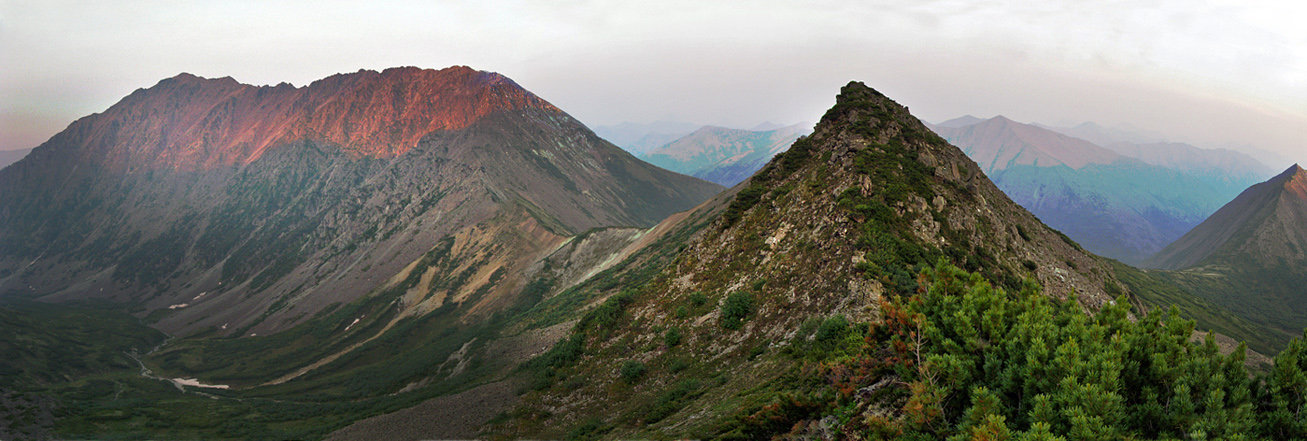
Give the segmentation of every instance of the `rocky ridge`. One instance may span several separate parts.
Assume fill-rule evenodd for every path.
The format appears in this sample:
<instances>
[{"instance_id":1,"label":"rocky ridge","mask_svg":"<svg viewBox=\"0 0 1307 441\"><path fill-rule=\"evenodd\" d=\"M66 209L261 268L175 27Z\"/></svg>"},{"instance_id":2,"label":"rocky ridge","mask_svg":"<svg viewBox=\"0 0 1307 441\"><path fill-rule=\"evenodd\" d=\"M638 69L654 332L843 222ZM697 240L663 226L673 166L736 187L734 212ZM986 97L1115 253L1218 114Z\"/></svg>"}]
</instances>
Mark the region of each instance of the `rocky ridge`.
<instances>
[{"instance_id":1,"label":"rocky ridge","mask_svg":"<svg viewBox=\"0 0 1307 441\"><path fill-rule=\"evenodd\" d=\"M915 291L914 268L944 258L982 273L1003 286L1019 286L1027 276L1045 284L1047 295L1064 298L1074 295L1089 310L1114 300L1111 292L1125 292L1104 262L1083 250L1004 196L961 151L943 141L897 103L856 81L843 88L835 104L809 136L801 139L743 184L720 216L690 240L669 264L648 283L616 293L577 326L564 348L583 342L583 355L575 366L552 367L554 386L524 396L525 413L554 415L542 423L520 420L497 426L490 432L510 436L562 436L560 430L589 420L646 422L632 424L616 423L614 436L668 435L711 436L714 419L732 413L731 403L747 402L790 365L776 352L813 332L806 324L840 315L853 322L877 321L881 297ZM675 413L658 413L655 420L640 416L672 389L686 391ZM650 372L636 384L616 366L649 366ZM675 371L718 374L720 380L676 380ZM676 330L675 345L665 334ZM608 393L621 389L620 400Z\"/></svg>"}]
</instances>

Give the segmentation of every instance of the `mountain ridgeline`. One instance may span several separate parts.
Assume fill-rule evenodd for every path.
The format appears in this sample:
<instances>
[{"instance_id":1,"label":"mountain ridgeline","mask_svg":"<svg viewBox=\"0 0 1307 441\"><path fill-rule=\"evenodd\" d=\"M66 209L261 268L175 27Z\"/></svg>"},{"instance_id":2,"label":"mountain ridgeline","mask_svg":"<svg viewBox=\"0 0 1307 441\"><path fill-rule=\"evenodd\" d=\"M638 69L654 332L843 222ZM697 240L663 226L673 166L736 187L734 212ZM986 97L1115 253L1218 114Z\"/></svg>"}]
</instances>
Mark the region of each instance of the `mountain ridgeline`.
<instances>
[{"instance_id":1,"label":"mountain ridgeline","mask_svg":"<svg viewBox=\"0 0 1307 441\"><path fill-rule=\"evenodd\" d=\"M205 79L183 74L137 91L103 112L80 119L0 175L0 293L53 300L103 299L129 303L163 330L185 334L208 329L221 333L265 334L290 328L331 304L347 303L376 289L449 239L454 240L451 282L432 289L430 308L450 302L492 311L523 286L523 269L569 236L604 226L651 226L673 213L690 208L722 190L720 186L652 167L602 140L570 116L498 74L456 67L440 70L401 68L336 75L303 87L243 85L229 78Z\"/></svg>"},{"instance_id":2,"label":"mountain ridgeline","mask_svg":"<svg viewBox=\"0 0 1307 441\"><path fill-rule=\"evenodd\" d=\"M1297 164L1273 178L1249 188L1202 223L1175 242L1159 252L1143 264L1143 267L1176 270L1202 265L1230 264L1244 259L1263 266L1281 265L1300 266L1307 261L1307 173Z\"/></svg>"}]
</instances>

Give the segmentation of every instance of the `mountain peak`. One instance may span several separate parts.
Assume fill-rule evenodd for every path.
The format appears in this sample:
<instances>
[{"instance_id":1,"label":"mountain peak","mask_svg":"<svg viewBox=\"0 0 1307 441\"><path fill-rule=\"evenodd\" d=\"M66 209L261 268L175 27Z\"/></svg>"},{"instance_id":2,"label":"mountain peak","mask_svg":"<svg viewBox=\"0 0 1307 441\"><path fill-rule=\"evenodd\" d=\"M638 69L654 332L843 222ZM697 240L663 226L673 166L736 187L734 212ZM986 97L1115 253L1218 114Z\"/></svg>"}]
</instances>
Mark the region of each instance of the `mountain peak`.
<instances>
[{"instance_id":1,"label":"mountain peak","mask_svg":"<svg viewBox=\"0 0 1307 441\"><path fill-rule=\"evenodd\" d=\"M907 109L875 90L858 81L852 81L842 88L836 99L836 104L824 114L817 126L842 127L849 123L854 123L865 120L869 116L873 116L882 121L886 119L899 120L906 118L916 121ZM866 114L871 111L871 115Z\"/></svg>"},{"instance_id":2,"label":"mountain peak","mask_svg":"<svg viewBox=\"0 0 1307 441\"><path fill-rule=\"evenodd\" d=\"M1285 190L1295 195L1302 200L1307 201L1307 172L1299 164L1295 164L1275 179L1276 182L1283 182L1283 186Z\"/></svg>"},{"instance_id":3,"label":"mountain peak","mask_svg":"<svg viewBox=\"0 0 1307 441\"><path fill-rule=\"evenodd\" d=\"M941 122L937 125L941 127L958 128L976 124L985 121L985 120L969 114L956 118Z\"/></svg>"},{"instance_id":4,"label":"mountain peak","mask_svg":"<svg viewBox=\"0 0 1307 441\"><path fill-rule=\"evenodd\" d=\"M429 133L464 128L492 113L530 109L557 114L561 111L500 74L459 66L439 70L404 67L376 71L364 70L322 78L302 88L283 83L271 88L242 84L231 78L207 79L186 72L164 80L149 89L139 90L101 114L78 122L68 131L81 135L115 132L118 142L111 146L98 145L94 147L126 169L200 169L251 163L273 147L304 141L333 146L357 157L394 157L407 151Z\"/></svg>"},{"instance_id":5,"label":"mountain peak","mask_svg":"<svg viewBox=\"0 0 1307 441\"><path fill-rule=\"evenodd\" d=\"M939 134L962 149L978 163L986 173L991 173L1018 166L1054 167L1062 165L1078 170L1092 164L1108 164L1120 159L1119 154L1080 139L1074 138L1033 125L1017 122L1001 115L963 127L936 127Z\"/></svg>"}]
</instances>

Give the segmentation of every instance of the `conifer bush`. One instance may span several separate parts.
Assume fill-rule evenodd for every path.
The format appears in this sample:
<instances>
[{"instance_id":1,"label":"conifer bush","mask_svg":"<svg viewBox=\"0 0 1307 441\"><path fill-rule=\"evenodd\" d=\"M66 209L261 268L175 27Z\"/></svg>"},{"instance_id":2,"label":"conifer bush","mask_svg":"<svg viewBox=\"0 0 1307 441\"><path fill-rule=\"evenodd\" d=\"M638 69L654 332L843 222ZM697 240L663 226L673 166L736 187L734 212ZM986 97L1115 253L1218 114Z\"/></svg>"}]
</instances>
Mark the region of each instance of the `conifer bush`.
<instances>
[{"instance_id":1,"label":"conifer bush","mask_svg":"<svg viewBox=\"0 0 1307 441\"><path fill-rule=\"evenodd\" d=\"M724 328L732 330L737 330L741 328L744 322L754 311L754 297L752 293L744 292L733 292L727 296L721 308L720 325Z\"/></svg>"},{"instance_id":2,"label":"conifer bush","mask_svg":"<svg viewBox=\"0 0 1307 441\"><path fill-rule=\"evenodd\" d=\"M1297 415L1307 383L1302 367L1280 369L1268 382L1266 398L1255 397L1255 382L1244 366L1244 347L1222 356L1212 338L1200 343L1189 340L1195 323L1180 319L1174 307L1166 314L1153 312L1132 322L1124 296L1093 314L1083 313L1074 298L1062 302L1043 295L1032 281L1013 294L993 287L981 276L942 263L921 273L919 295L888 300L882 306L883 323L876 331L885 334L894 372L911 394L901 405L902 418L872 420L864 429L867 435L892 433L907 439L991 440L1260 439L1271 428L1282 430L1279 439L1290 439L1302 431ZM1259 427L1258 405L1282 416ZM1304 352L1307 346L1296 342L1299 352L1281 356L1286 360Z\"/></svg>"}]
</instances>

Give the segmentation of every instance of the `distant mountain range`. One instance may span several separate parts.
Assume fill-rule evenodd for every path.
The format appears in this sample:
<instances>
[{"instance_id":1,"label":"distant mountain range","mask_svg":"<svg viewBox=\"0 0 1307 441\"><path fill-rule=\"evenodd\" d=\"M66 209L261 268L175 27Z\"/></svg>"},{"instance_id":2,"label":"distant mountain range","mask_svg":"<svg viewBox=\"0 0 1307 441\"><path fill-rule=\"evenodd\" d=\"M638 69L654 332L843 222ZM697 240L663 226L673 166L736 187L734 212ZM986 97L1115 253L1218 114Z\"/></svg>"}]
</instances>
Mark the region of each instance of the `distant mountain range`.
<instances>
[{"instance_id":1,"label":"distant mountain range","mask_svg":"<svg viewBox=\"0 0 1307 441\"><path fill-rule=\"evenodd\" d=\"M1171 144L1140 146L1112 144L1123 151L1139 156L1135 158L1081 139L1029 124L1023 124L999 116L970 124L975 118L964 117L931 127L939 134L964 150L1009 196L1055 228L1061 230L1093 252L1132 264L1138 264L1191 229L1235 195L1238 190L1260 179L1265 168L1254 160L1230 151L1209 151ZM1098 126L1080 125L1081 131Z\"/></svg>"},{"instance_id":2,"label":"distant mountain range","mask_svg":"<svg viewBox=\"0 0 1307 441\"><path fill-rule=\"evenodd\" d=\"M620 147L633 155L639 156L651 150L655 149L697 130L705 125L676 121L658 121L646 124L625 122L614 125L593 127L593 131L602 138Z\"/></svg>"},{"instance_id":3,"label":"distant mountain range","mask_svg":"<svg viewBox=\"0 0 1307 441\"><path fill-rule=\"evenodd\" d=\"M1034 123L1033 125L1094 143L1100 146L1106 147L1111 144L1126 143L1142 144L1163 142L1167 140L1163 135L1128 126L1118 127L1106 127L1093 122L1085 122L1072 127L1060 127Z\"/></svg>"},{"instance_id":4,"label":"distant mountain range","mask_svg":"<svg viewBox=\"0 0 1307 441\"><path fill-rule=\"evenodd\" d=\"M667 144L640 155L641 159L663 168L703 179L730 187L746 179L768 162L775 155L786 150L795 140L811 131L811 125L803 123L764 131L743 130L712 126L706 126Z\"/></svg>"},{"instance_id":5,"label":"distant mountain range","mask_svg":"<svg viewBox=\"0 0 1307 441\"><path fill-rule=\"evenodd\" d=\"M30 149L8 150L0 150L0 169L2 169L10 164L14 163L28 155L33 150L29 148Z\"/></svg>"},{"instance_id":6,"label":"distant mountain range","mask_svg":"<svg viewBox=\"0 0 1307 441\"><path fill-rule=\"evenodd\" d=\"M985 121L985 119L980 118L970 115L964 115L964 116L952 119L928 126L935 127L934 126L952 128L958 128L973 125Z\"/></svg>"},{"instance_id":7,"label":"distant mountain range","mask_svg":"<svg viewBox=\"0 0 1307 441\"><path fill-rule=\"evenodd\" d=\"M1183 143L1167 142L1162 135L1131 128L1107 128L1091 122L1087 122L1071 128L1034 125L1089 141L1125 156L1141 160L1149 164L1161 166L1182 172L1198 178L1212 186L1226 199L1231 199L1249 186L1266 179L1274 174L1274 169L1248 154L1228 149L1206 149Z\"/></svg>"}]
</instances>

